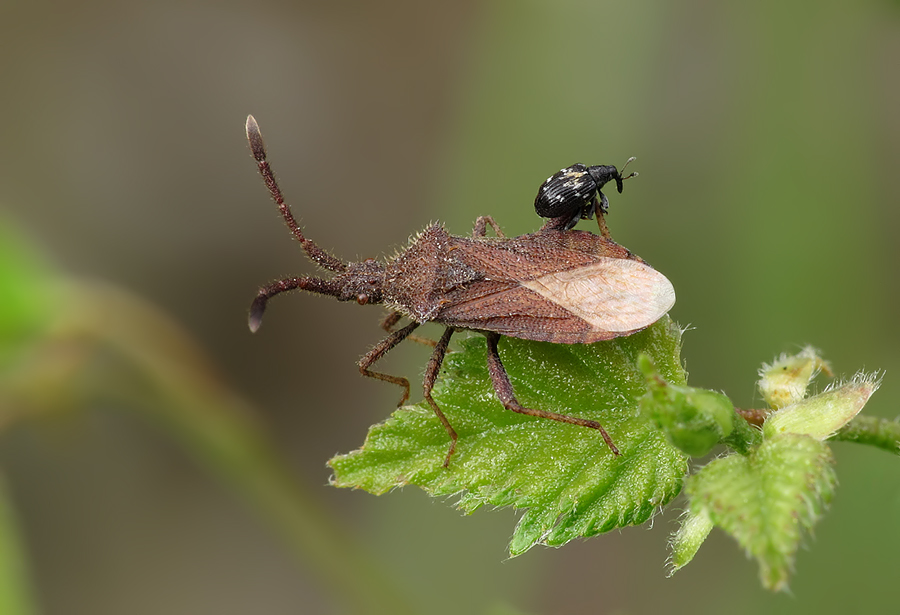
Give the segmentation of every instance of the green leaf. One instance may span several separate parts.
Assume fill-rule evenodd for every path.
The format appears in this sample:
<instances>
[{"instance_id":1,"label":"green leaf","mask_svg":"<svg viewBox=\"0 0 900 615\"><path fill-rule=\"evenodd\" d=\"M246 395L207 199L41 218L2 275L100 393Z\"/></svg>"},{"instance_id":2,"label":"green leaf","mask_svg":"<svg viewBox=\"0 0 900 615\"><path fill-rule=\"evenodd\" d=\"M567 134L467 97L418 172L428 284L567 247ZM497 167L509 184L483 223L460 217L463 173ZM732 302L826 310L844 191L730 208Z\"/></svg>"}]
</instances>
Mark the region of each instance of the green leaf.
<instances>
[{"instance_id":1,"label":"green leaf","mask_svg":"<svg viewBox=\"0 0 900 615\"><path fill-rule=\"evenodd\" d=\"M463 351L447 355L444 374L432 394L459 435L457 450L446 470L442 465L451 440L426 403L398 409L387 422L372 427L362 449L331 459L335 486L361 488L378 495L401 485L413 484L436 496L463 492L458 506L469 513L486 504L527 509L514 532L509 552L516 556L538 543L558 546L578 537L594 535L620 527L642 523L679 493L687 468L687 457L668 442L664 434L641 414L637 401L646 391L646 379L636 365L638 354L648 354L665 380L683 386L686 377L680 363L680 330L667 317L646 330L625 338L588 345L560 345L502 338L499 351L522 405L601 421L622 454L616 458L596 431L508 411L497 401L487 372L485 342L480 336L462 341Z\"/></svg>"},{"instance_id":2,"label":"green leaf","mask_svg":"<svg viewBox=\"0 0 900 615\"><path fill-rule=\"evenodd\" d=\"M836 483L831 452L827 445L809 436L792 434L784 434L767 439L748 456L734 454L714 460L687 481L686 489L691 501L690 511L694 518L704 516L733 536L760 565L760 578L765 587L776 590L785 588L795 555L804 530L810 530L830 500ZM689 549L684 549L689 559L694 555Z\"/></svg>"}]
</instances>

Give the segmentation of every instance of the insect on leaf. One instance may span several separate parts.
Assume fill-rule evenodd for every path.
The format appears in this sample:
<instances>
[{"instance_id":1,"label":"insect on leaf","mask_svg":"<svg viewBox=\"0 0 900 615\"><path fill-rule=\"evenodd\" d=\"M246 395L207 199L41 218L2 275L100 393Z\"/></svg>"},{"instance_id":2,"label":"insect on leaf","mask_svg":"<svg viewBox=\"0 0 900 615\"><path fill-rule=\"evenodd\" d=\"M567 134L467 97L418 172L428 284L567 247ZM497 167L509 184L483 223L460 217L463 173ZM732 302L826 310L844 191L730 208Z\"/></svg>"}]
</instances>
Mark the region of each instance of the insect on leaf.
<instances>
[{"instance_id":1,"label":"insect on leaf","mask_svg":"<svg viewBox=\"0 0 900 615\"><path fill-rule=\"evenodd\" d=\"M459 434L458 450L448 468L442 468L449 438L429 406L423 403L398 409L386 422L372 427L362 449L331 459L335 486L363 489L377 495L407 484L417 485L434 496L460 493L459 507L469 513L486 504L526 509L510 542L510 553L517 556L536 544L561 545L573 539L602 533L620 527L642 523L680 492L688 461L638 409L638 400L646 391L646 379L635 363L642 352L650 356L665 379L678 385L686 382L680 359L680 330L667 316L651 327L631 336L593 344L562 345L503 338L499 350L522 404L603 422L622 454L614 456L596 431L555 421L525 416L504 409L496 397L485 366L485 342L481 336L463 340L461 352L450 353L433 395Z\"/></svg>"}]
</instances>

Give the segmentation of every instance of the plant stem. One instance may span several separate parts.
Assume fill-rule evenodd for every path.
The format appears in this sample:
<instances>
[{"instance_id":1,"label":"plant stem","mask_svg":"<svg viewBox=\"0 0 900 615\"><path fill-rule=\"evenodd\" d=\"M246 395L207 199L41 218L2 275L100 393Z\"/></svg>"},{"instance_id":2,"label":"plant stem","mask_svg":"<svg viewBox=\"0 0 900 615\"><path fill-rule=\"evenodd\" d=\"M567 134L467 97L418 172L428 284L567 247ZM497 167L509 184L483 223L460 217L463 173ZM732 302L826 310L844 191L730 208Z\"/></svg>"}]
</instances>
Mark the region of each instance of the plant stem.
<instances>
[{"instance_id":1,"label":"plant stem","mask_svg":"<svg viewBox=\"0 0 900 615\"><path fill-rule=\"evenodd\" d=\"M11 503L5 480L0 480L0 552L0 613L12 615L32 615L38 612L31 579L29 573L30 563L23 545L22 533Z\"/></svg>"},{"instance_id":2,"label":"plant stem","mask_svg":"<svg viewBox=\"0 0 900 615\"><path fill-rule=\"evenodd\" d=\"M742 455L747 455L762 442L762 435L760 430L749 423L744 417L741 411L736 409L733 424L733 431L721 441Z\"/></svg>"},{"instance_id":3,"label":"plant stem","mask_svg":"<svg viewBox=\"0 0 900 615\"><path fill-rule=\"evenodd\" d=\"M829 439L835 441L847 441L870 445L895 454L900 454L900 422L872 416L857 416Z\"/></svg>"}]
</instances>

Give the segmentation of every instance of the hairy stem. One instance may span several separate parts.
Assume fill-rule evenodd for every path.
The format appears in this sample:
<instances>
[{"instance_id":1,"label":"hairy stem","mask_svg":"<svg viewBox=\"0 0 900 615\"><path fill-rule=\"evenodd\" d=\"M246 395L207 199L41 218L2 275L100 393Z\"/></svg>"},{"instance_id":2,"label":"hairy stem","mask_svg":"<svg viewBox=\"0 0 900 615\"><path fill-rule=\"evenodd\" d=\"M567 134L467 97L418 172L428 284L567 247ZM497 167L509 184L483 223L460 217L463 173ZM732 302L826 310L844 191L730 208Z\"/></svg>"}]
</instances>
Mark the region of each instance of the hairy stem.
<instances>
[{"instance_id":1,"label":"hairy stem","mask_svg":"<svg viewBox=\"0 0 900 615\"><path fill-rule=\"evenodd\" d=\"M874 446L895 454L900 453L900 422L872 416L857 416L829 439L836 441L849 441Z\"/></svg>"}]
</instances>

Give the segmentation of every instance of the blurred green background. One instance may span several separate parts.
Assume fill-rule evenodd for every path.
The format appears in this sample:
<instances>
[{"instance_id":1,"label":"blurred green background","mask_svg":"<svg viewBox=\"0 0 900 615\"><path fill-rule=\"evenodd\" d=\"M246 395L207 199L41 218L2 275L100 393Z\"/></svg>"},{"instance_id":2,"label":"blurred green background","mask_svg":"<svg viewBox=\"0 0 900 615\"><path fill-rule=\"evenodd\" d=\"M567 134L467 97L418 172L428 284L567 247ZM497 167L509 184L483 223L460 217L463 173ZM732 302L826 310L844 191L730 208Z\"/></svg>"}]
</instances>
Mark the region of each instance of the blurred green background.
<instances>
[{"instance_id":1,"label":"blurred green background","mask_svg":"<svg viewBox=\"0 0 900 615\"><path fill-rule=\"evenodd\" d=\"M167 347L176 361L133 359L143 369L121 368L122 351L71 357L53 347L62 370L25 395L1 395L0 463L38 609L44 614L354 613L343 592L364 583L350 572L336 579L321 558L352 551L375 566L414 612L429 613L717 613L894 612L900 543L900 463L881 451L836 443L840 485L833 507L799 556L790 594L769 594L760 588L756 569L721 532L715 532L689 567L666 580L667 535L676 527L677 505L647 526L506 560L506 544L517 515L508 510L462 514L410 488L381 498L328 487L327 458L360 446L368 426L391 412L396 388L360 378L354 363L380 337L380 311L297 294L273 301L264 326L255 337L246 330L246 310L259 284L311 270L269 201L243 139L243 120L251 112L261 124L274 169L309 236L345 259L389 254L432 219L463 235L479 214L492 214L508 234L528 233L540 224L531 207L537 187L551 172L575 162L621 165L632 154L640 177L611 195L610 227L615 238L663 271L678 289L673 318L687 326L684 354L692 385L725 391L741 407L760 403L753 384L759 363L808 343L820 347L840 375L883 368L886 380L865 411L890 418L898 415L900 211L900 6L895 2L590 2L586 1L336 2L29 2L10 0L0 5L0 215L5 250L14 237L56 276L103 281L155 305L183 328L145 331L140 318L121 326ZM329 522L302 524L321 550L289 547L275 515L258 515L259 508L203 465L204 451L178 423L179 411L224 397L266 431L308 508ZM71 306L23 261L2 279L20 289L21 311L0 311L8 320ZM111 310L95 317L94 332L117 330L119 291L87 285L80 291ZM383 362L386 369L418 379L429 352L410 343ZM8 336L0 367L12 374L29 360L43 374L44 356L18 356ZM180 366L206 363L182 336L192 337L216 365L217 377ZM200 381L202 403L180 388ZM231 468L250 485L253 466ZM169 398L155 389L179 381ZM347 544L330 549L332 534Z\"/></svg>"}]
</instances>

